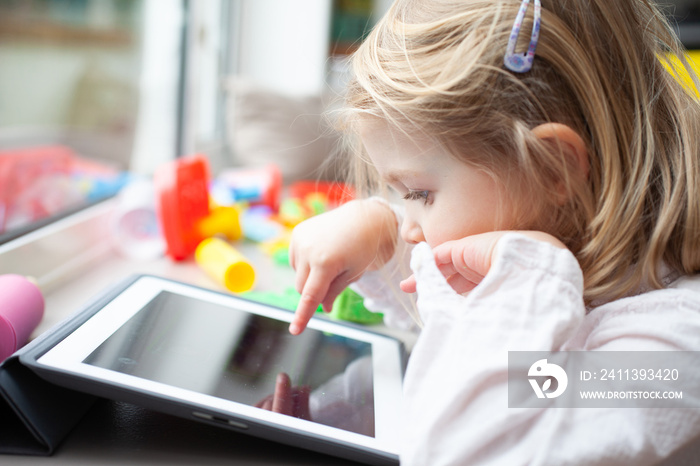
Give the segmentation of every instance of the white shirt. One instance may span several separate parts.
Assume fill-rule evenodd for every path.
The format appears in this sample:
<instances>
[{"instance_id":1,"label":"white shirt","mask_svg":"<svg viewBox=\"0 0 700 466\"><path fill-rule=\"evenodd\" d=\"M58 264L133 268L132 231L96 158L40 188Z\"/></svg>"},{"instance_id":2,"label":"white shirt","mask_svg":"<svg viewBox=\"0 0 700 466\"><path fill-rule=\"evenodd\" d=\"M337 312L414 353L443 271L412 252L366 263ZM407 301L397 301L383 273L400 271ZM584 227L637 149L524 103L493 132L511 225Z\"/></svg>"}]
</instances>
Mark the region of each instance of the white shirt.
<instances>
[{"instance_id":1,"label":"white shirt","mask_svg":"<svg viewBox=\"0 0 700 466\"><path fill-rule=\"evenodd\" d=\"M485 279L465 297L454 292L439 272L427 243L397 252L385 271L367 273L354 288L365 296L366 308L383 311L390 321L405 327L411 324L406 312L396 301L396 288L377 278L399 279L398 266L409 254L417 281L416 306L424 325L410 357L404 383L407 422L400 458L403 465L414 465L621 464L656 464L700 434L700 409L638 408L517 409L507 407L508 351L579 351L700 350L700 277L684 277L663 290L655 290L606 303L587 312L583 299L582 271L572 253L515 233L505 235L500 241L497 254Z\"/></svg>"}]
</instances>

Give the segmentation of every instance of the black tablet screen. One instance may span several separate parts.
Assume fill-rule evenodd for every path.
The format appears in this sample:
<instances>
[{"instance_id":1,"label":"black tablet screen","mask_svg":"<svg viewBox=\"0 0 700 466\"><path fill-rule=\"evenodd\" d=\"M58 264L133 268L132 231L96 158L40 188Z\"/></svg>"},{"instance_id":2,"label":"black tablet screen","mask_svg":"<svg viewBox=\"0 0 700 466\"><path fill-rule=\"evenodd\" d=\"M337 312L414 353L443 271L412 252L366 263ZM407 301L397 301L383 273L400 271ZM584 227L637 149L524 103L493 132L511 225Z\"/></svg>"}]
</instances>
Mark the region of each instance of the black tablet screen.
<instances>
[{"instance_id":1,"label":"black tablet screen","mask_svg":"<svg viewBox=\"0 0 700 466\"><path fill-rule=\"evenodd\" d=\"M374 436L374 401L372 385L371 344L308 328L299 336L289 335L287 322L253 314L233 308L165 291L159 294L86 358L84 362L91 365L245 404L277 411L366 435Z\"/></svg>"}]
</instances>

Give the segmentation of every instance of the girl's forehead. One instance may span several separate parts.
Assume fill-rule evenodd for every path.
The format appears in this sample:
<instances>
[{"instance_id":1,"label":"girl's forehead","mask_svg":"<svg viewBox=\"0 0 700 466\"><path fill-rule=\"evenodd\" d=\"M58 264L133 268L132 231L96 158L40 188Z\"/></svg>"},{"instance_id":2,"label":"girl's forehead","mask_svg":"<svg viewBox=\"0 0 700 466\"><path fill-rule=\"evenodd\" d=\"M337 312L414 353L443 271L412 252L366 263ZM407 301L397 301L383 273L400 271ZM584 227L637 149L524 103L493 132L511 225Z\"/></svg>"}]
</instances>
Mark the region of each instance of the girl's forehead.
<instances>
[{"instance_id":1,"label":"girl's forehead","mask_svg":"<svg viewBox=\"0 0 700 466\"><path fill-rule=\"evenodd\" d=\"M377 170L384 179L389 181L414 177L421 175L441 172L447 168L452 167L456 161L441 145L434 140L420 133L411 136L405 132L378 119L364 124L360 129L360 136L370 159Z\"/></svg>"},{"instance_id":2,"label":"girl's forehead","mask_svg":"<svg viewBox=\"0 0 700 466\"><path fill-rule=\"evenodd\" d=\"M372 123L364 126L360 131L360 137L371 156L389 152L402 152L406 158L412 158L424 155L433 155L440 149L440 145L435 141L420 133L412 134L385 123Z\"/></svg>"},{"instance_id":3,"label":"girl's forehead","mask_svg":"<svg viewBox=\"0 0 700 466\"><path fill-rule=\"evenodd\" d=\"M421 130L416 128L409 130L391 124L383 120L376 118L364 118L360 121L359 128L359 135L365 146L369 145L373 147L387 149L397 148L417 154L427 152L432 152L441 147L439 143Z\"/></svg>"}]
</instances>

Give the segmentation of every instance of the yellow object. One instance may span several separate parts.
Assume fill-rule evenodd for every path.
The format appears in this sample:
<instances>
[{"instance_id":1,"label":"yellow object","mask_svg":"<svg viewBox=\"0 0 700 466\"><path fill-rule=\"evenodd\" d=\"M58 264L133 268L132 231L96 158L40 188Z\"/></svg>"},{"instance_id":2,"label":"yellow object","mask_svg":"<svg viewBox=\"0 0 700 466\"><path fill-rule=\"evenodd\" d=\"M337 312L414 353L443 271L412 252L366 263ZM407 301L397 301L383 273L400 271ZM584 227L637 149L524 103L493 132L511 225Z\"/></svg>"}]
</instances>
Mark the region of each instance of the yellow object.
<instances>
[{"instance_id":1,"label":"yellow object","mask_svg":"<svg viewBox=\"0 0 700 466\"><path fill-rule=\"evenodd\" d=\"M700 97L700 90L696 87L690 74L691 72L700 78L700 50L686 52L686 58L691 69L689 71L684 67L682 62L675 55L669 55L668 60L663 62L666 67L683 85L688 91Z\"/></svg>"},{"instance_id":2,"label":"yellow object","mask_svg":"<svg viewBox=\"0 0 700 466\"><path fill-rule=\"evenodd\" d=\"M236 293L247 291L252 289L255 279L255 273L254 269L247 259L238 251L226 242L218 238L209 238L202 241L197 247L195 253L195 259L199 266L210 276L230 291Z\"/></svg>"},{"instance_id":3,"label":"yellow object","mask_svg":"<svg viewBox=\"0 0 700 466\"><path fill-rule=\"evenodd\" d=\"M277 238L270 240L264 242L260 244L260 249L266 254L272 256L280 250L289 248L291 239L291 230L286 229L284 234Z\"/></svg>"},{"instance_id":4,"label":"yellow object","mask_svg":"<svg viewBox=\"0 0 700 466\"><path fill-rule=\"evenodd\" d=\"M206 238L221 234L231 241L236 241L242 237L242 231L239 216L238 208L231 206L217 206L211 210L208 216L198 221L197 226L198 231L201 236Z\"/></svg>"}]
</instances>

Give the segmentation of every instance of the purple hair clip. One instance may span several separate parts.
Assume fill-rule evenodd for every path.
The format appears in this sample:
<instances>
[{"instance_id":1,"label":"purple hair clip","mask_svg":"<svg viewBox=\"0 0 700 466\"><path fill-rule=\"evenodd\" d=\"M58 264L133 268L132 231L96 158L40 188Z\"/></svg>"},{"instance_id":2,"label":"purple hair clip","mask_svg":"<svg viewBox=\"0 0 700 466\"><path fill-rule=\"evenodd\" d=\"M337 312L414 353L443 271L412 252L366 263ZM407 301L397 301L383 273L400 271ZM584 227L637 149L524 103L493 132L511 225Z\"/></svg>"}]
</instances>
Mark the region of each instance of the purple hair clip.
<instances>
[{"instance_id":1,"label":"purple hair clip","mask_svg":"<svg viewBox=\"0 0 700 466\"><path fill-rule=\"evenodd\" d=\"M534 19L530 42L526 53L515 53L515 49L521 26L530 2L527 0L523 0L511 32L504 59L504 64L509 70L519 73L527 73L532 67L539 37L541 20L541 5L540 0L534 0Z\"/></svg>"}]
</instances>

